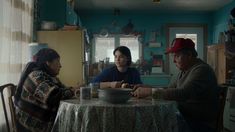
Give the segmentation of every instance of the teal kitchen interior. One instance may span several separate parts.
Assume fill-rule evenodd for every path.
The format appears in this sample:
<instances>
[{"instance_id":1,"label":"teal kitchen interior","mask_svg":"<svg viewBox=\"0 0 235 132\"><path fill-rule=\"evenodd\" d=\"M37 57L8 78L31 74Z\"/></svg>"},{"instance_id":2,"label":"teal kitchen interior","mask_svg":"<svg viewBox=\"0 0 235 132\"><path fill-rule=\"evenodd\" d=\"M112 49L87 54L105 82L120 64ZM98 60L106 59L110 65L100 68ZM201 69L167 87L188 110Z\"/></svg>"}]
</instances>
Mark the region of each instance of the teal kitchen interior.
<instances>
[{"instance_id":1,"label":"teal kitchen interior","mask_svg":"<svg viewBox=\"0 0 235 132\"><path fill-rule=\"evenodd\" d=\"M39 0L35 6L38 8L37 18L35 22L37 24L36 28L40 27L40 22L45 21L55 21L59 27L63 27L64 24L72 25L76 25L81 28L86 29L86 33L89 37L88 48L89 53L88 56L91 65L98 62L94 61L94 41L94 36L101 33L104 31L109 33L109 35L122 34L122 28L131 23L133 26L133 34L139 37L138 39L141 45L141 50L140 57L147 63L146 66L151 71L140 71L143 83L156 86L158 85L165 86L169 84L172 76L169 70L169 58L164 53L169 44L167 33L167 27L174 25L182 26L186 25L191 26L201 26L205 27L204 42L204 46L214 45L219 43L219 34L226 31L228 28L228 22L231 9L235 7L235 1L232 1L222 7L212 11L210 10L203 11L199 10L191 11L164 11L138 10L128 10L115 8L104 10L90 10L80 9L79 6L81 0L75 1L72 5L69 1L63 0ZM155 73L151 73L154 58L158 57L162 62L160 71ZM88 80L93 78L96 74L89 74ZM154 37L154 44L158 45L151 46L153 35ZM138 67L137 62L134 62L133 66ZM115 43L119 43L115 38ZM204 55L204 60L206 60L206 55Z\"/></svg>"}]
</instances>

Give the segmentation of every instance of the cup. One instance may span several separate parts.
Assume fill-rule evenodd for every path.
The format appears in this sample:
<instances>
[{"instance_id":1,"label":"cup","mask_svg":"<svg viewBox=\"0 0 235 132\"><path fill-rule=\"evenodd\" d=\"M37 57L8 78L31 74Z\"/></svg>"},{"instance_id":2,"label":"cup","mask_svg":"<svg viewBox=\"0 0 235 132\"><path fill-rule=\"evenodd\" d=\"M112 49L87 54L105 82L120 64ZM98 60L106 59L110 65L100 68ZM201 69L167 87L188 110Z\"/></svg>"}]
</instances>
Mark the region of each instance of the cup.
<instances>
[{"instance_id":1,"label":"cup","mask_svg":"<svg viewBox=\"0 0 235 132\"><path fill-rule=\"evenodd\" d=\"M80 89L76 89L75 92L75 98L79 98L80 96Z\"/></svg>"},{"instance_id":2,"label":"cup","mask_svg":"<svg viewBox=\"0 0 235 132\"><path fill-rule=\"evenodd\" d=\"M90 83L89 85L91 89L91 94L92 98L98 98L98 90L100 86L100 84L98 83Z\"/></svg>"},{"instance_id":3,"label":"cup","mask_svg":"<svg viewBox=\"0 0 235 132\"><path fill-rule=\"evenodd\" d=\"M89 87L80 87L80 100L90 100L91 98L91 88Z\"/></svg>"}]
</instances>

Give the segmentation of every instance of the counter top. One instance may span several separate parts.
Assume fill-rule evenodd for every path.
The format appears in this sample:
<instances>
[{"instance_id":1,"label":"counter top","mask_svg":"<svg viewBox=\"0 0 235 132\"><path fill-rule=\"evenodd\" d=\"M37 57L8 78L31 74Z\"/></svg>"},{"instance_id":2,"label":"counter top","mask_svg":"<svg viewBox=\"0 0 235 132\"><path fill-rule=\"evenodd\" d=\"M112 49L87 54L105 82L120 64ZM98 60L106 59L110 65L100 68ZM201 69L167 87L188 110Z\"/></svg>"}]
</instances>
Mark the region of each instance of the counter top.
<instances>
[{"instance_id":1,"label":"counter top","mask_svg":"<svg viewBox=\"0 0 235 132\"><path fill-rule=\"evenodd\" d=\"M171 77L171 75L167 74L152 74L148 75L141 75L141 77Z\"/></svg>"}]
</instances>

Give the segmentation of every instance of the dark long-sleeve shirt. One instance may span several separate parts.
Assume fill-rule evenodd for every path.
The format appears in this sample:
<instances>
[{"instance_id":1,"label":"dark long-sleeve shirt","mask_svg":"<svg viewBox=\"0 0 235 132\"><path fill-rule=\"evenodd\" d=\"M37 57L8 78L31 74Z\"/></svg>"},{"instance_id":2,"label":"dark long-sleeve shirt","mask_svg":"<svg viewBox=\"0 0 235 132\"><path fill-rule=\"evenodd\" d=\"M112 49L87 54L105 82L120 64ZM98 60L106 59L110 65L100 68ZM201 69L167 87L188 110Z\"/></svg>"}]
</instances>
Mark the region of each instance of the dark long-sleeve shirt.
<instances>
[{"instance_id":1,"label":"dark long-sleeve shirt","mask_svg":"<svg viewBox=\"0 0 235 132\"><path fill-rule=\"evenodd\" d=\"M102 73L101 73L97 76L96 77L92 82L105 82L122 81L122 79L125 83L134 84L142 84L142 81L141 81L139 72L134 68L131 68L129 67L126 72L119 72L116 66L114 66L109 68L108 68L102 71Z\"/></svg>"}]
</instances>

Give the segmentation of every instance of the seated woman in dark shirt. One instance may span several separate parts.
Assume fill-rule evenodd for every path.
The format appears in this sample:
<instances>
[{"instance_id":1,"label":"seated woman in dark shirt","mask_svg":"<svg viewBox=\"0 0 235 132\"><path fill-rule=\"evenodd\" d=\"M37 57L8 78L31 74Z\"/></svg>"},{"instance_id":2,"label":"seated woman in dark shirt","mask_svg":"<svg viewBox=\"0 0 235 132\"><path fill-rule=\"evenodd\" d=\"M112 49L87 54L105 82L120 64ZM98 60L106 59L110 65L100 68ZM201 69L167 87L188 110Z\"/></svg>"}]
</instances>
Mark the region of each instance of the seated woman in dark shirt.
<instances>
[{"instance_id":1,"label":"seated woman in dark shirt","mask_svg":"<svg viewBox=\"0 0 235 132\"><path fill-rule=\"evenodd\" d=\"M136 84L142 84L142 80L141 82L139 71L138 73L137 69L133 68L130 67L132 60L130 49L125 46L119 46L121 47L117 47L113 52L113 54L115 58L115 66L108 68L104 70L91 82L95 83L96 82L100 83L100 88L118 88L122 87L123 88L132 86Z\"/></svg>"}]
</instances>

